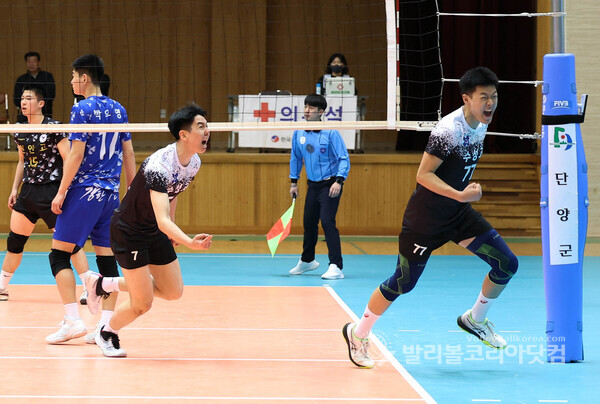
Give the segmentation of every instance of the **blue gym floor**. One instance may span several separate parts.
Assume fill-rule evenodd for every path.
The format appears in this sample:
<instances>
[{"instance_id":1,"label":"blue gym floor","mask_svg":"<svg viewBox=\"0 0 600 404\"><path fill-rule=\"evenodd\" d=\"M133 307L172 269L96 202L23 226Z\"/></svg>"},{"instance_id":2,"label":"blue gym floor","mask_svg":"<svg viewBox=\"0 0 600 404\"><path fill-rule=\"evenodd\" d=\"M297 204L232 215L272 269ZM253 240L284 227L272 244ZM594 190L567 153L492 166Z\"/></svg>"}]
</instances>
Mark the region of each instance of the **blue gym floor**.
<instances>
[{"instance_id":1,"label":"blue gym floor","mask_svg":"<svg viewBox=\"0 0 600 404\"><path fill-rule=\"evenodd\" d=\"M518 274L489 312L489 317L510 343L505 351L493 350L474 340L456 327L456 317L471 307L479 291L487 267L475 256L432 256L416 290L397 300L380 320L373 331L406 369L438 403L599 403L600 349L595 343L600 337L599 315L600 311L600 257L586 257L584 264L584 306L583 313L585 361L579 363L559 364L546 364L545 345L545 301L542 262L541 257L521 256ZM316 256L322 267L315 272L298 276L289 276L287 272L299 260L297 255L278 255L273 258L267 255L205 254L179 254L185 283L189 285L310 286L330 285L355 313L360 316L372 292L395 269L396 257L389 255L348 255L344 257L345 280L323 281L319 276L326 268L327 256ZM11 284L53 284L46 253L27 253ZM95 268L93 254L89 254L91 269ZM340 345L344 343L340 334Z\"/></svg>"}]
</instances>

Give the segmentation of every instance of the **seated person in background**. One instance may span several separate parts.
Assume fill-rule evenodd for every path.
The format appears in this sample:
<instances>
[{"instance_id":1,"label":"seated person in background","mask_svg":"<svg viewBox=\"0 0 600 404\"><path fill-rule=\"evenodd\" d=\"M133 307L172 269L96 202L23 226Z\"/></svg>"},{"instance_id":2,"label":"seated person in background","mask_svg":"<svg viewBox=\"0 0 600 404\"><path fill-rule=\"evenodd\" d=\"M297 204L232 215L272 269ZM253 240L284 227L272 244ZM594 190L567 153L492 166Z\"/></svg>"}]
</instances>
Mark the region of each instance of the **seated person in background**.
<instances>
[{"instance_id":1,"label":"seated person in background","mask_svg":"<svg viewBox=\"0 0 600 404\"><path fill-rule=\"evenodd\" d=\"M348 72L347 62L345 56L340 53L333 53L329 58L328 63L326 69L326 74L322 76L318 79L317 85L320 85L321 91L321 95L326 95L324 80L331 77L349 77Z\"/></svg>"},{"instance_id":2,"label":"seated person in background","mask_svg":"<svg viewBox=\"0 0 600 404\"><path fill-rule=\"evenodd\" d=\"M21 102L21 98L23 91L24 85L34 83L43 86L45 92L44 105L42 111L45 116L52 118L52 107L56 92L55 82L51 73L41 70L40 65L40 54L37 52L27 52L24 56L27 68L27 72L17 78L14 88L13 98L14 104L18 109L17 122L22 123L26 121L25 116L20 112Z\"/></svg>"}]
</instances>

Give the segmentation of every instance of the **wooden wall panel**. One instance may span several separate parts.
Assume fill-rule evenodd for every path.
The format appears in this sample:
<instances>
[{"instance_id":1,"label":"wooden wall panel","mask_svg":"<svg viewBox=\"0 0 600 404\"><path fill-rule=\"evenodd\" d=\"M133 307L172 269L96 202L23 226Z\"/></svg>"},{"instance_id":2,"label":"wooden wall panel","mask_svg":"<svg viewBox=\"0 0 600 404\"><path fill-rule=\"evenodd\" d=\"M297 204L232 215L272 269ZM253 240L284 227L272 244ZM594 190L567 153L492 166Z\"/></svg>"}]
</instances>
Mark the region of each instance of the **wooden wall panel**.
<instances>
[{"instance_id":1,"label":"wooden wall panel","mask_svg":"<svg viewBox=\"0 0 600 404\"><path fill-rule=\"evenodd\" d=\"M188 189L178 197L176 221L187 233L204 232L219 234L265 234L291 203L289 192L289 154L230 154L210 152L201 156L203 162L199 173ZM345 186L337 218L339 230L346 235L395 235L399 233L406 204L415 187L416 171L421 158L421 154L392 154L388 155L352 155L350 174ZM484 190L482 201L475 205L502 234L508 236L522 235L539 236L539 190L536 172L540 158L524 155L484 155L476 170L474 180L481 182ZM17 160L15 153L0 153L0 171L8 173L0 179L0 201L7 201ZM306 178L303 170L292 229L292 234L303 234L302 220L306 190ZM0 208L0 232L8 232L10 210ZM148 154L137 153L136 158L138 166ZM40 222L35 232L48 232ZM516 199L520 205L514 208Z\"/></svg>"},{"instance_id":2,"label":"wooden wall panel","mask_svg":"<svg viewBox=\"0 0 600 404\"><path fill-rule=\"evenodd\" d=\"M360 75L369 75L372 83L374 77L385 78L385 31L383 21L383 6L374 8L369 0L355 2L344 0L342 7L327 2L290 4L282 0L267 0L227 2L211 2L155 0L109 0L102 2L87 0L29 0L4 2L0 5L6 37L0 44L0 54L7 55L0 63L0 88L11 93L15 78L25 71L23 53L36 49L42 56L41 67L53 73L57 84L57 97L55 101L55 118L67 122L73 99L70 86L70 64L76 57L86 53L98 53L106 63L106 71L111 77L111 96L125 104L132 122L155 122L167 120L160 117L160 110L165 108L167 116L186 101L193 99L208 110L212 121L227 121L227 95L259 92L268 89L286 89L298 94L311 93L318 77L323 74L327 58L333 52L344 52L348 56L352 74L360 81ZM369 82L359 85L362 94L369 95L369 102L379 106L379 99L385 99L385 87L375 88ZM135 139L143 137L168 141L170 137L162 135L136 135ZM371 110L370 120L382 119ZM353 24L358 12L362 20Z\"/></svg>"}]
</instances>

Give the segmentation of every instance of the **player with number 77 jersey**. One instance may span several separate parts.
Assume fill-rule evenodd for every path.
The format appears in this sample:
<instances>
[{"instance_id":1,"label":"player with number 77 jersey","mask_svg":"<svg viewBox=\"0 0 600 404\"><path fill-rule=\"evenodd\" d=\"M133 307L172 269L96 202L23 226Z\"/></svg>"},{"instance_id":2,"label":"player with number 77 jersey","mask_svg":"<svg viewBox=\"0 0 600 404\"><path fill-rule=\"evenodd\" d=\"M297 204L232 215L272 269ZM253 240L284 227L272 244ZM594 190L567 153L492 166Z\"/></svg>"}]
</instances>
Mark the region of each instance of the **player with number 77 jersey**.
<instances>
[{"instance_id":1,"label":"player with number 77 jersey","mask_svg":"<svg viewBox=\"0 0 600 404\"><path fill-rule=\"evenodd\" d=\"M492 323L487 320L487 313L491 305L499 296L518 269L518 259L490 223L471 206L470 202L479 201L482 196L481 185L470 180L483 151L485 134L498 105L498 78L492 71L484 67L476 67L466 72L461 78L459 84L463 106L441 119L431 133L417 172L417 186L407 204L399 237L399 253L394 273L374 291L358 324L346 324L343 328L343 335L348 347L350 360L357 366L369 368L375 365L368 353L368 339L370 331L377 320L399 296L404 295L414 289L433 251L451 241L467 249L488 264L489 270L484 278L481 290L473 307L457 317L457 325L492 348L503 349L507 346L506 340L495 332ZM460 268L447 267L441 277L461 276Z\"/></svg>"},{"instance_id":2,"label":"player with number 77 jersey","mask_svg":"<svg viewBox=\"0 0 600 404\"><path fill-rule=\"evenodd\" d=\"M118 267L110 246L110 221L114 211L119 205L120 170L124 168L128 187L135 175L135 157L129 132L82 132L70 132L71 149L63 167L63 176L57 193L52 203L52 211L58 215L49 258L52 272L56 279L66 314L59 330L45 339L50 343L60 343L86 334L85 326L80 318L76 302L76 286L70 263L72 255L78 273L84 283L89 280L91 272L85 259L75 259L75 255L90 238L94 247L99 272L105 276L119 276ZM99 80L104 75L104 63L98 56L89 54L74 60L71 83L74 94L86 97L72 107L70 124L119 124L128 122L126 110L121 104L101 93ZM99 326L109 321L116 302L116 294L103 301L103 314ZM93 314L99 311L99 301L88 299L88 307ZM88 338L85 342L94 343L94 338ZM87 293L93 293L86 284Z\"/></svg>"}]
</instances>

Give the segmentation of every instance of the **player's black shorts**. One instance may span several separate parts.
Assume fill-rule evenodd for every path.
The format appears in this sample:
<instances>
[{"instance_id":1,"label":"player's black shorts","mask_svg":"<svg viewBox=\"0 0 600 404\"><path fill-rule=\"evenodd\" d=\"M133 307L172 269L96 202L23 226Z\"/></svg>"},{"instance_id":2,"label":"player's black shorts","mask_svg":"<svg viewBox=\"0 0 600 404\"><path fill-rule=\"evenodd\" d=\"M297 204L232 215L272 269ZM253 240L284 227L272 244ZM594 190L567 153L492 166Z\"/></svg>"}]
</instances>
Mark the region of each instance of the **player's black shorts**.
<instances>
[{"instance_id":1,"label":"player's black shorts","mask_svg":"<svg viewBox=\"0 0 600 404\"><path fill-rule=\"evenodd\" d=\"M51 208L51 204L58 190L60 182L51 182L44 184L37 184L23 183L21 190L16 202L13 206L13 210L25 215L29 221L35 224L41 217L51 230L55 227L57 215L52 212Z\"/></svg>"},{"instance_id":2,"label":"player's black shorts","mask_svg":"<svg viewBox=\"0 0 600 404\"><path fill-rule=\"evenodd\" d=\"M151 235L141 233L126 229L119 225L119 221L113 215L110 228L110 235L111 247L118 263L124 269L134 269L149 265L166 265L178 259L173 246L167 235L161 232Z\"/></svg>"},{"instance_id":3,"label":"player's black shorts","mask_svg":"<svg viewBox=\"0 0 600 404\"><path fill-rule=\"evenodd\" d=\"M449 241L452 241L458 244L462 241L485 233L493 228L491 224L477 211L469 206L468 210L457 222L456 226L448 230L434 234L424 234L418 233L412 229L403 228L402 232L399 236L399 252L411 262L425 262L434 250L441 247Z\"/></svg>"}]
</instances>

